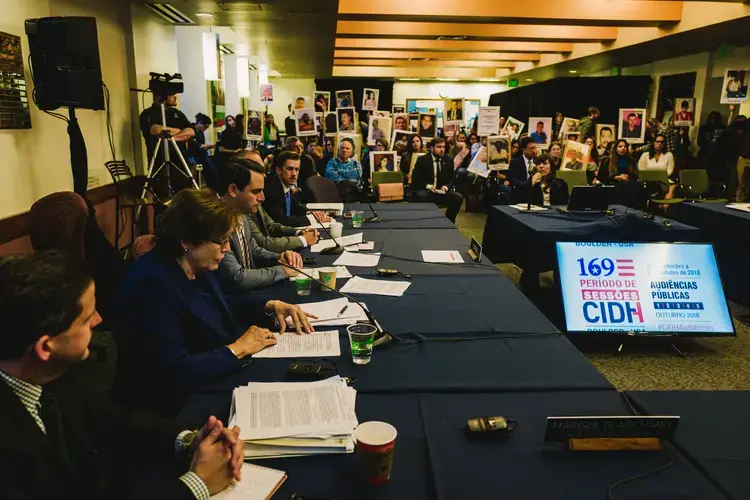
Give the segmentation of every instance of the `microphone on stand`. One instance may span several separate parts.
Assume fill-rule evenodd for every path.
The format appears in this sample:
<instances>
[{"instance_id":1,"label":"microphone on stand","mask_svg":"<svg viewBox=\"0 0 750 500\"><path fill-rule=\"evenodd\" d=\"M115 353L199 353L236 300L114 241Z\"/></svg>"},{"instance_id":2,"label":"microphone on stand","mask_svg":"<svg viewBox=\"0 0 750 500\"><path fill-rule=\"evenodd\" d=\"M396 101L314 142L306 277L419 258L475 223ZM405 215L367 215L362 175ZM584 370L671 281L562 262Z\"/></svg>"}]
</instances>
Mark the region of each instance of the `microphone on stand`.
<instances>
[{"instance_id":1,"label":"microphone on stand","mask_svg":"<svg viewBox=\"0 0 750 500\"><path fill-rule=\"evenodd\" d=\"M528 172L527 191L527 209L530 213L531 209L532 187L532 177L536 172L536 168L533 158L530 161Z\"/></svg>"},{"instance_id":2,"label":"microphone on stand","mask_svg":"<svg viewBox=\"0 0 750 500\"><path fill-rule=\"evenodd\" d=\"M309 278L323 287L338 294L339 295L346 298L360 307L365 314L371 324L376 327L378 331L375 336L373 345L374 347L388 343L392 341L393 337L389 332L385 331L367 308L361 302L349 295L327 285L301 270L279 261L278 265L292 269Z\"/></svg>"},{"instance_id":3,"label":"microphone on stand","mask_svg":"<svg viewBox=\"0 0 750 500\"><path fill-rule=\"evenodd\" d=\"M383 220L382 219L378 214L373 207L371 203L368 203L368 205L373 214L372 216L364 219L363 222L368 223L380 222Z\"/></svg>"},{"instance_id":4,"label":"microphone on stand","mask_svg":"<svg viewBox=\"0 0 750 500\"><path fill-rule=\"evenodd\" d=\"M328 235L334 242L336 246L324 249L319 252L322 255L338 255L344 252L344 249L332 235L327 227L326 228L322 222L317 219L310 209L303 205L293 197L291 197L295 204L304 209L306 213L311 214L321 227Z\"/></svg>"}]
</instances>

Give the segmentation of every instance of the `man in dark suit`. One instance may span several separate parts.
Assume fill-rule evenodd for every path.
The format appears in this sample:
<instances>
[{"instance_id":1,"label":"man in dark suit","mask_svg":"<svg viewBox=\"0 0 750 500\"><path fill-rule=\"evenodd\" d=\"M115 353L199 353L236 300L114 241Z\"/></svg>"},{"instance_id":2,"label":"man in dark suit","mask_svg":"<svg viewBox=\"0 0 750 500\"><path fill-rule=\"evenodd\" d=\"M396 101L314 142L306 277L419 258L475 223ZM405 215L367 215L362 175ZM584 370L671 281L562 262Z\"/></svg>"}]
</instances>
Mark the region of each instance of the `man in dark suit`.
<instances>
[{"instance_id":1,"label":"man in dark suit","mask_svg":"<svg viewBox=\"0 0 750 500\"><path fill-rule=\"evenodd\" d=\"M444 138L439 137L431 140L431 152L422 156L416 161L412 175L411 189L413 201L420 202L428 202L447 207L446 216L450 221L454 222L463 202L463 196L454 190L454 171L452 158L445 156L445 146L446 142Z\"/></svg>"},{"instance_id":2,"label":"man in dark suit","mask_svg":"<svg viewBox=\"0 0 750 500\"><path fill-rule=\"evenodd\" d=\"M512 187L513 191L513 197L516 202L521 202L526 201L527 197L526 193L528 177L528 173L534 162L536 155L536 143L532 138L527 136L521 139L520 143L520 147L522 154L511 160L509 164L509 168L505 175L506 179L504 185Z\"/></svg>"},{"instance_id":3,"label":"man in dark suit","mask_svg":"<svg viewBox=\"0 0 750 500\"><path fill-rule=\"evenodd\" d=\"M263 207L270 217L275 221L291 227L306 227L312 225L307 217L307 211L301 198L303 190L298 187L298 181L301 169L301 158L296 152L288 151L282 151L274 160L275 169L277 175L268 179L265 185ZM322 212L313 212L314 216L322 222L330 222L331 218Z\"/></svg>"},{"instance_id":4,"label":"man in dark suit","mask_svg":"<svg viewBox=\"0 0 750 500\"><path fill-rule=\"evenodd\" d=\"M243 459L243 444L239 437L239 428L227 429L213 416L199 432L184 431L174 423L144 412L130 412L114 406L105 398L88 395L79 388L63 393L51 383L71 367L87 358L91 331L102 320L96 310L94 282L84 272L79 262L53 251L0 258L0 319L3 325L0 347L0 475L3 479L2 498L11 499L173 499L204 499L224 489L233 478L239 478ZM146 458L160 462L191 454L190 472L147 492L132 491L124 472L143 465Z\"/></svg>"},{"instance_id":5,"label":"man in dark suit","mask_svg":"<svg viewBox=\"0 0 750 500\"><path fill-rule=\"evenodd\" d=\"M302 141L297 136L291 136L286 139L283 150L296 153L299 157L300 164L297 182L304 190L308 178L318 175L313 158L309 155L305 153L305 147ZM302 200L308 201L306 194L306 192L302 192Z\"/></svg>"}]
</instances>

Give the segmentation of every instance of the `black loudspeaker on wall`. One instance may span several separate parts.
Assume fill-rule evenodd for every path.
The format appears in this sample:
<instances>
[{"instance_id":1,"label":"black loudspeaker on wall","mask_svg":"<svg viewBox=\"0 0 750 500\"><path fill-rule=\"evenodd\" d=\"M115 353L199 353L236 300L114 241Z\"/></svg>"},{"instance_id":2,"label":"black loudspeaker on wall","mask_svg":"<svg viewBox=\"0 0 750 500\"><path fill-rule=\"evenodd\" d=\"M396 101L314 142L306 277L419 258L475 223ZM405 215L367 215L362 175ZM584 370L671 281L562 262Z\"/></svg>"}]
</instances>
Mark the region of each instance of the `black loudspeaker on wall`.
<instances>
[{"instance_id":1,"label":"black loudspeaker on wall","mask_svg":"<svg viewBox=\"0 0 750 500\"><path fill-rule=\"evenodd\" d=\"M96 22L94 17L50 17L25 20L25 30L29 41L31 62L34 84L34 99L38 107L43 110L52 110L62 107L67 107L100 110L104 110L104 101Z\"/></svg>"}]
</instances>

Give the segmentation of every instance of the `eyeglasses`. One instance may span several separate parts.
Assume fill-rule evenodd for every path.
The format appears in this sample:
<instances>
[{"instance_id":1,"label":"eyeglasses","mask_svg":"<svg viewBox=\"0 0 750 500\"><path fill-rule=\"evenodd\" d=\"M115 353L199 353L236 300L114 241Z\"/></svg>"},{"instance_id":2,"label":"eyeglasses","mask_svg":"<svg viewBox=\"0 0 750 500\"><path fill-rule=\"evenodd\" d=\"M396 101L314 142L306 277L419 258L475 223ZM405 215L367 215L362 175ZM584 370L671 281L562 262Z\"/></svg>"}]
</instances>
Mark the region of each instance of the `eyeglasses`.
<instances>
[{"instance_id":1,"label":"eyeglasses","mask_svg":"<svg viewBox=\"0 0 750 500\"><path fill-rule=\"evenodd\" d=\"M663 143L666 141L662 140L656 140L655 143Z\"/></svg>"},{"instance_id":2,"label":"eyeglasses","mask_svg":"<svg viewBox=\"0 0 750 500\"><path fill-rule=\"evenodd\" d=\"M209 241L223 248L230 241L231 235L227 235L221 240L210 239L206 240Z\"/></svg>"}]
</instances>

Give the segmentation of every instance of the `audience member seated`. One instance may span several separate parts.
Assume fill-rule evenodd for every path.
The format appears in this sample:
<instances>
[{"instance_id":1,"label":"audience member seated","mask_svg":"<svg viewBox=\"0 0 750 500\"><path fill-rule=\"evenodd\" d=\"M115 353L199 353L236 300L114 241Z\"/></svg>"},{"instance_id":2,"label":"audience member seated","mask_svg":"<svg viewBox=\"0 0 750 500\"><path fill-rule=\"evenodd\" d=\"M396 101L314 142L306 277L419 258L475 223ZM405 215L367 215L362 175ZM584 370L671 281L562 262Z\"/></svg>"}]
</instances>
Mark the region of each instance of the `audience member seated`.
<instances>
[{"instance_id":1,"label":"audience member seated","mask_svg":"<svg viewBox=\"0 0 750 500\"><path fill-rule=\"evenodd\" d=\"M559 170L562 162L562 147L560 143L555 141L550 144L549 153L549 157L550 165L553 171L556 172Z\"/></svg>"},{"instance_id":2,"label":"audience member seated","mask_svg":"<svg viewBox=\"0 0 750 500\"><path fill-rule=\"evenodd\" d=\"M401 156L400 169L404 175L405 183L408 183L408 180L411 169L413 155L423 153L423 142L421 138L418 134L412 134L408 141L406 152Z\"/></svg>"},{"instance_id":3,"label":"audience member seated","mask_svg":"<svg viewBox=\"0 0 750 500\"><path fill-rule=\"evenodd\" d=\"M294 152L298 155L300 163L298 178L298 185L304 189L308 178L317 174L315 163L312 157L305 152L305 147L303 143L299 138L293 136L286 139L285 144L284 151ZM302 198L307 201L305 192L303 190Z\"/></svg>"},{"instance_id":4,"label":"audience member seated","mask_svg":"<svg viewBox=\"0 0 750 500\"><path fill-rule=\"evenodd\" d=\"M271 317L278 319L282 333L286 328L286 317L292 315L298 333L312 331L306 315L299 307L274 300L267 301L245 296L231 309L214 274L230 247L229 243L238 221L238 214L223 202L211 191L186 189L177 193L157 224L156 248L133 263L120 288L116 336L119 366L115 386L122 400L135 407L150 409L166 415L174 414L194 391L242 368L249 356L276 342L274 335L267 329L257 325L273 326ZM238 324L233 313L247 319Z\"/></svg>"},{"instance_id":5,"label":"audience member seated","mask_svg":"<svg viewBox=\"0 0 750 500\"><path fill-rule=\"evenodd\" d=\"M281 143L280 138L280 132L278 126L275 122L274 115L270 114L266 114L265 121L263 129L263 142L269 144L273 145L275 147L279 147Z\"/></svg>"},{"instance_id":6,"label":"audience member seated","mask_svg":"<svg viewBox=\"0 0 750 500\"><path fill-rule=\"evenodd\" d=\"M204 499L222 490L235 478L239 479L244 459L238 426L229 430L212 416L199 432L188 431L175 423L141 411L128 411L114 405L102 394L95 395L81 387L62 392L53 382L88 357L92 330L102 320L96 309L94 281L83 271L80 261L55 252L39 252L25 255L0 257L0 319L3 325L0 347L0 421L5 430L0 438L0 470L3 478L2 497L8 499L131 499L150 500L173 499ZM190 460L189 472L146 491L136 491L128 476L170 462Z\"/></svg>"},{"instance_id":7,"label":"audience member seated","mask_svg":"<svg viewBox=\"0 0 750 500\"><path fill-rule=\"evenodd\" d=\"M456 143L462 142L466 145L467 141L467 137L465 131L461 131L455 136L448 139L451 140L451 145L449 149L448 155L454 157L458 154L459 150ZM469 153L471 148L466 148L469 149Z\"/></svg>"},{"instance_id":8,"label":"audience member seated","mask_svg":"<svg viewBox=\"0 0 750 500\"><path fill-rule=\"evenodd\" d=\"M511 149L510 153L511 155L511 159L517 157L522 154L521 153L520 146L520 142L516 139L515 139L511 141Z\"/></svg>"},{"instance_id":9,"label":"audience member seated","mask_svg":"<svg viewBox=\"0 0 750 500\"><path fill-rule=\"evenodd\" d=\"M372 182L372 168L370 164L370 157L368 152L364 157L362 161L363 179L364 190L369 192ZM375 144L370 151L378 152L381 151L388 151L388 140L382 138L375 141Z\"/></svg>"},{"instance_id":10,"label":"audience member seated","mask_svg":"<svg viewBox=\"0 0 750 500\"><path fill-rule=\"evenodd\" d=\"M620 139L614 145L610 157L604 160L599 169L596 180L600 183L616 186L615 197L615 203L642 208L644 205L640 202L646 199L641 200L639 194L640 190L637 184L637 164L635 159L630 155L629 148L629 144L624 139Z\"/></svg>"},{"instance_id":11,"label":"audience member seated","mask_svg":"<svg viewBox=\"0 0 750 500\"><path fill-rule=\"evenodd\" d=\"M295 152L284 151L275 158L275 167L276 175L271 177L267 180L264 192L265 199L262 204L266 212L273 220L284 225L294 227L306 227L310 225L307 215L307 210L300 197L304 189L298 188L298 177L300 173L300 158ZM315 217L322 222L328 222L332 219L322 212L314 212Z\"/></svg>"},{"instance_id":12,"label":"audience member seated","mask_svg":"<svg viewBox=\"0 0 750 500\"><path fill-rule=\"evenodd\" d=\"M504 184L511 187L513 191L513 198L518 202L526 201L527 195L525 191L527 187L528 174L532 164L534 164L534 159L537 153L535 141L530 137L523 137L520 142L521 155L511 160L509 164L509 168L506 172L506 181Z\"/></svg>"},{"instance_id":13,"label":"audience member seated","mask_svg":"<svg viewBox=\"0 0 750 500\"><path fill-rule=\"evenodd\" d=\"M222 177L220 193L224 202L231 208L241 214L237 225L230 238L230 251L226 253L218 268L217 274L223 289L229 294L243 293L253 289L268 286L299 274L295 269L279 265L280 262L296 269L302 269L302 257L295 251L285 251L281 253L271 252L260 247L252 237L252 232L248 218L255 215L263 201L265 173L261 165L251 160L240 158L233 158L228 164ZM294 153L283 152L282 156Z\"/></svg>"},{"instance_id":14,"label":"audience member seated","mask_svg":"<svg viewBox=\"0 0 750 500\"><path fill-rule=\"evenodd\" d=\"M326 173L325 177L336 183L341 199L347 202L359 200L361 197L362 178L363 174L360 162L353 157L355 150L355 145L352 139L346 137L340 140L338 155L330 160L326 167Z\"/></svg>"},{"instance_id":15,"label":"audience member seated","mask_svg":"<svg viewBox=\"0 0 750 500\"><path fill-rule=\"evenodd\" d=\"M434 203L440 206L447 207L446 216L450 221L454 222L463 202L463 196L459 193L452 189L454 185L454 171L452 159L445 156L445 139L438 137L431 142L431 153L421 156L416 162L412 176L411 189L413 201Z\"/></svg>"},{"instance_id":16,"label":"audience member seated","mask_svg":"<svg viewBox=\"0 0 750 500\"><path fill-rule=\"evenodd\" d=\"M226 161L233 155L242 151L242 135L234 116L228 115L225 120L225 129L220 133L219 142L218 154L224 157Z\"/></svg>"},{"instance_id":17,"label":"audience member seated","mask_svg":"<svg viewBox=\"0 0 750 500\"><path fill-rule=\"evenodd\" d=\"M589 157L588 162L585 168L587 176L587 180L588 184L592 184L598 173L599 165L600 160L597 148L593 137L587 137L584 141L585 145L589 146Z\"/></svg>"},{"instance_id":18,"label":"audience member seated","mask_svg":"<svg viewBox=\"0 0 750 500\"><path fill-rule=\"evenodd\" d=\"M649 151L643 153L638 162L638 170L665 170L669 178L669 190L665 197L667 199L673 198L677 187L675 176L676 177L674 157L672 153L666 150L666 137L661 134L656 134L654 141L650 144Z\"/></svg>"},{"instance_id":19,"label":"audience member seated","mask_svg":"<svg viewBox=\"0 0 750 500\"><path fill-rule=\"evenodd\" d=\"M532 186L531 191L531 203L539 206L562 205L567 205L569 196L567 184L563 180L556 177L556 173L551 167L549 154L543 154L536 157L535 161L536 171L531 179Z\"/></svg>"}]
</instances>

